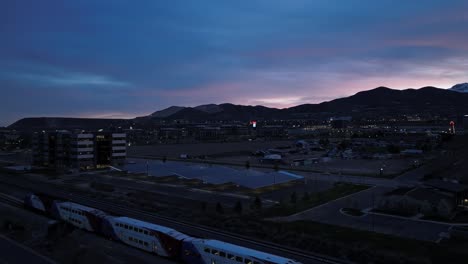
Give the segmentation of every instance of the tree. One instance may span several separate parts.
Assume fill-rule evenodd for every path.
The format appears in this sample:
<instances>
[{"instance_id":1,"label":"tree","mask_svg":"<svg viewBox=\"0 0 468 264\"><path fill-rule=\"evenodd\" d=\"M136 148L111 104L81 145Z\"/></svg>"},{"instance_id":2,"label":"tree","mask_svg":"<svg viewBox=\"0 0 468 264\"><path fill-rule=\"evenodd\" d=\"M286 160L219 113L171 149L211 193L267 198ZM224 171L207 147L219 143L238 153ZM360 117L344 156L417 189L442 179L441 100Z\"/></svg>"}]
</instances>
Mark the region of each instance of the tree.
<instances>
[{"instance_id":1,"label":"tree","mask_svg":"<svg viewBox=\"0 0 468 264\"><path fill-rule=\"evenodd\" d=\"M302 200L305 201L309 201L310 199L310 197L309 192L305 192L303 195Z\"/></svg>"},{"instance_id":2,"label":"tree","mask_svg":"<svg viewBox=\"0 0 468 264\"><path fill-rule=\"evenodd\" d=\"M249 169L250 167L250 161L246 161L245 164L246 169Z\"/></svg>"},{"instance_id":3,"label":"tree","mask_svg":"<svg viewBox=\"0 0 468 264\"><path fill-rule=\"evenodd\" d=\"M279 171L279 166L276 162L273 167L274 171L277 171L275 172Z\"/></svg>"},{"instance_id":4,"label":"tree","mask_svg":"<svg viewBox=\"0 0 468 264\"><path fill-rule=\"evenodd\" d=\"M343 150L347 149L350 145L350 142L346 140L341 141L338 145L338 149Z\"/></svg>"},{"instance_id":5,"label":"tree","mask_svg":"<svg viewBox=\"0 0 468 264\"><path fill-rule=\"evenodd\" d=\"M236 213L240 215L241 214L242 214L243 207L242 209L242 203L239 201L237 201L235 205L234 210Z\"/></svg>"},{"instance_id":6,"label":"tree","mask_svg":"<svg viewBox=\"0 0 468 264\"><path fill-rule=\"evenodd\" d=\"M262 207L262 202L260 197L258 196L256 196L254 202L254 208L258 210L260 210Z\"/></svg>"},{"instance_id":7,"label":"tree","mask_svg":"<svg viewBox=\"0 0 468 264\"><path fill-rule=\"evenodd\" d=\"M328 138L324 138L326 139L321 139L319 140L319 144L326 147L326 146L330 145L328 144L330 143Z\"/></svg>"},{"instance_id":8,"label":"tree","mask_svg":"<svg viewBox=\"0 0 468 264\"><path fill-rule=\"evenodd\" d=\"M291 203L292 203L296 204L297 200L297 193L295 192L293 192L290 197L290 199Z\"/></svg>"},{"instance_id":9,"label":"tree","mask_svg":"<svg viewBox=\"0 0 468 264\"><path fill-rule=\"evenodd\" d=\"M219 214L224 214L224 210L221 204L218 202L216 205L216 212Z\"/></svg>"},{"instance_id":10,"label":"tree","mask_svg":"<svg viewBox=\"0 0 468 264\"><path fill-rule=\"evenodd\" d=\"M392 154L396 154L400 153L400 147L396 145L392 144L391 144L387 146L387 151Z\"/></svg>"}]
</instances>

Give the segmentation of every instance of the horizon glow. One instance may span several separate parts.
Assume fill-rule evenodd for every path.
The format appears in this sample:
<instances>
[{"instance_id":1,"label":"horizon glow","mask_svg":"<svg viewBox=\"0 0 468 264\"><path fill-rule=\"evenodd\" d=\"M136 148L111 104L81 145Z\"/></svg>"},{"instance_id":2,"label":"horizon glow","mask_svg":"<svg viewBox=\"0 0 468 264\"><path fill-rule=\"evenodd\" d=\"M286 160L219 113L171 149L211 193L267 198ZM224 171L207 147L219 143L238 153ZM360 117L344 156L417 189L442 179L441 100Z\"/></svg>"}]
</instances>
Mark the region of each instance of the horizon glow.
<instances>
[{"instance_id":1,"label":"horizon glow","mask_svg":"<svg viewBox=\"0 0 468 264\"><path fill-rule=\"evenodd\" d=\"M192 106L214 103L229 103L283 108L305 103L319 103L381 86L397 89L418 88L425 86L447 88L468 80L468 2L460 0L375 1L301 0L274 2L264 0L222 1L208 0L203 3L177 0L168 2L143 0L137 5L129 1L47 1L19 0L0 2L0 85L2 93L0 100L0 126L7 125L23 117L43 116L96 117L126 118L146 115L173 105Z\"/></svg>"}]
</instances>

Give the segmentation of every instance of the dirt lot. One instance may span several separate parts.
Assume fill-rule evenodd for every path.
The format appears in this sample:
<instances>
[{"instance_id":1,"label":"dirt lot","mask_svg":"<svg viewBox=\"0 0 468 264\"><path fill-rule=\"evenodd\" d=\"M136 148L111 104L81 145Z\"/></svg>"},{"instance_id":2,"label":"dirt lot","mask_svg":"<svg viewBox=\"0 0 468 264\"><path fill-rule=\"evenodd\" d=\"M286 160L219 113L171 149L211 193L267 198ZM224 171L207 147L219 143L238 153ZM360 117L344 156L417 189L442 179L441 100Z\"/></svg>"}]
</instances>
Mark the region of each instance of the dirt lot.
<instances>
[{"instance_id":1,"label":"dirt lot","mask_svg":"<svg viewBox=\"0 0 468 264\"><path fill-rule=\"evenodd\" d=\"M328 162L319 163L303 168L308 168L319 171L334 173L338 173L354 175L361 175L378 176L380 173L380 168L383 168L383 176L394 175L399 174L413 167L414 161L415 159L406 158L406 159L373 160L363 159L354 159L350 160L338 159L333 159Z\"/></svg>"},{"instance_id":2,"label":"dirt lot","mask_svg":"<svg viewBox=\"0 0 468 264\"><path fill-rule=\"evenodd\" d=\"M234 153L251 153L257 150L275 148L283 146L289 146L293 144L293 141L247 141L243 142L212 143L179 144L173 144L149 146L137 146L127 147L128 156L136 156L140 155L145 156L158 156L156 157L166 156L170 158L176 158L180 157L180 154L187 154L191 156L214 155Z\"/></svg>"}]
</instances>

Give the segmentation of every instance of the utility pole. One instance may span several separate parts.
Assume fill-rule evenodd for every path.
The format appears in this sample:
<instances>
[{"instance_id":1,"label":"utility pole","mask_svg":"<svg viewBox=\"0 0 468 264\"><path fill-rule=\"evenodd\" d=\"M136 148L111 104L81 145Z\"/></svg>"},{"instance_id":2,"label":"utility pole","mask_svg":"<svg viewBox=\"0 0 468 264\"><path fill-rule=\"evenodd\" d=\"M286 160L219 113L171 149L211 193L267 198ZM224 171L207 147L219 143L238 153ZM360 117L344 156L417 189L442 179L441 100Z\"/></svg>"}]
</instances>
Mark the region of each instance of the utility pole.
<instances>
[{"instance_id":1,"label":"utility pole","mask_svg":"<svg viewBox=\"0 0 468 264\"><path fill-rule=\"evenodd\" d=\"M146 163L147 176L149 176L149 163L147 160Z\"/></svg>"},{"instance_id":2,"label":"utility pole","mask_svg":"<svg viewBox=\"0 0 468 264\"><path fill-rule=\"evenodd\" d=\"M372 212L371 216L372 232L375 232L375 224L374 219L374 215ZM375 199L374 192L373 189L371 194L372 196L372 210L374 210L375 206Z\"/></svg>"}]
</instances>

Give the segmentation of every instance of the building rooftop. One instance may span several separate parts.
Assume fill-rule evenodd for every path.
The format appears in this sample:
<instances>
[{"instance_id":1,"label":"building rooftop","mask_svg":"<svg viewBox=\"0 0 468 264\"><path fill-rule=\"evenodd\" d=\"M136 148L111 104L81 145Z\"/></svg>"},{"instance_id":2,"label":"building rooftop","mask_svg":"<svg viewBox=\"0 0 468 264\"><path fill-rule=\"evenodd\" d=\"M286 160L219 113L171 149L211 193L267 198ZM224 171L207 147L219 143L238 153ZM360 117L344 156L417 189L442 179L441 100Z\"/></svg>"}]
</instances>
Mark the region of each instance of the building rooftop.
<instances>
[{"instance_id":1,"label":"building rooftop","mask_svg":"<svg viewBox=\"0 0 468 264\"><path fill-rule=\"evenodd\" d=\"M252 169L237 169L223 166L204 164L199 164L169 161L165 162L156 160L132 159L132 164L126 164L123 169L133 173L147 173L151 176L157 177L174 176L191 179L195 179L214 184L234 183L245 187L254 189L272 185L296 180L303 179L303 176L283 171L264 172Z\"/></svg>"}]
</instances>

